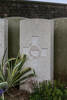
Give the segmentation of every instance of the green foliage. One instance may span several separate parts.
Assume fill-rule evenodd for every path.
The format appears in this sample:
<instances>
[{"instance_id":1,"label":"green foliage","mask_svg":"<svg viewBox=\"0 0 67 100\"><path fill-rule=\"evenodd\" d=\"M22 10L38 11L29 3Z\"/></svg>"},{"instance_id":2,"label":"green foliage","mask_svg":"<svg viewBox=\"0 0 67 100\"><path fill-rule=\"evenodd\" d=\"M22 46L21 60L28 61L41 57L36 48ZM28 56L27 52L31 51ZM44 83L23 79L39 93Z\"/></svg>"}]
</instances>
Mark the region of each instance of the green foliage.
<instances>
[{"instance_id":1,"label":"green foliage","mask_svg":"<svg viewBox=\"0 0 67 100\"><path fill-rule=\"evenodd\" d=\"M7 82L3 82L1 83L0 84L0 89L3 89L8 87L8 83Z\"/></svg>"},{"instance_id":2,"label":"green foliage","mask_svg":"<svg viewBox=\"0 0 67 100\"><path fill-rule=\"evenodd\" d=\"M26 55L20 56L20 54L18 54L17 58L13 58L9 59L5 62L3 61L5 61L3 56L2 62L0 66L0 83L3 82L7 82L8 84L8 88L15 87L17 84L18 86L18 84L21 80L21 84L24 84L27 80L29 78L33 76L34 76L34 71L29 67L23 67L24 63L25 64L27 56L26 58Z\"/></svg>"},{"instance_id":3,"label":"green foliage","mask_svg":"<svg viewBox=\"0 0 67 100\"><path fill-rule=\"evenodd\" d=\"M1 96L0 99L1 100L3 100Z\"/></svg>"},{"instance_id":4,"label":"green foliage","mask_svg":"<svg viewBox=\"0 0 67 100\"><path fill-rule=\"evenodd\" d=\"M5 100L4 97L4 92L1 97L0 95L0 100Z\"/></svg>"},{"instance_id":5,"label":"green foliage","mask_svg":"<svg viewBox=\"0 0 67 100\"><path fill-rule=\"evenodd\" d=\"M67 100L67 90L64 85L59 82L57 82L55 81L53 85L51 82L44 82L37 84L39 83L34 84L34 90L32 94L30 96L30 100Z\"/></svg>"}]
</instances>

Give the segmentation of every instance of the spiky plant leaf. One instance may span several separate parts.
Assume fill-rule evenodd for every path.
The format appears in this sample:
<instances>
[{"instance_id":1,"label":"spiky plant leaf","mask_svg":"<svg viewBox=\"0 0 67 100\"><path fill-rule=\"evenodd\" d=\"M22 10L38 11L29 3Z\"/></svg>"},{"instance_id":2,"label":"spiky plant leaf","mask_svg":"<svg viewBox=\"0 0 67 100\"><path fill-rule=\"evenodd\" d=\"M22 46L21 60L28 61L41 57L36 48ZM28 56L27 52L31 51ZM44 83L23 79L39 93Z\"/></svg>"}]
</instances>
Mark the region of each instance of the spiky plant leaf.
<instances>
[{"instance_id":1,"label":"spiky plant leaf","mask_svg":"<svg viewBox=\"0 0 67 100\"><path fill-rule=\"evenodd\" d=\"M5 82L4 77L1 71L0 72L0 82L4 82L4 80Z\"/></svg>"},{"instance_id":2,"label":"spiky plant leaf","mask_svg":"<svg viewBox=\"0 0 67 100\"><path fill-rule=\"evenodd\" d=\"M7 82L3 82L1 83L0 84L0 89L7 88L8 87L8 83Z\"/></svg>"},{"instance_id":3,"label":"spiky plant leaf","mask_svg":"<svg viewBox=\"0 0 67 100\"><path fill-rule=\"evenodd\" d=\"M13 87L19 83L21 80L23 84L29 77L35 76L34 75L34 71L30 71L33 69L26 67L28 68L24 68L23 66L26 60L26 55L21 56L23 57L18 56L17 58L13 58L9 59L4 63L4 61L1 65L1 70L0 77L0 81L7 81L8 85L8 88ZM6 65L7 65L6 72L5 76L3 73L3 69L5 66ZM12 63L13 61L13 65ZM29 74L29 72L30 72L30 73Z\"/></svg>"},{"instance_id":4,"label":"spiky plant leaf","mask_svg":"<svg viewBox=\"0 0 67 100\"><path fill-rule=\"evenodd\" d=\"M31 68L24 68L21 72L19 71L15 73L17 74L13 77L13 81L15 81L21 77L25 74L31 71Z\"/></svg>"},{"instance_id":5,"label":"spiky plant leaf","mask_svg":"<svg viewBox=\"0 0 67 100\"><path fill-rule=\"evenodd\" d=\"M23 77L21 77L18 79L13 83L14 85L18 83L18 82L22 82L26 80L27 78L27 81L29 77L30 78L34 76L34 73L30 73L32 74L29 74Z\"/></svg>"}]
</instances>

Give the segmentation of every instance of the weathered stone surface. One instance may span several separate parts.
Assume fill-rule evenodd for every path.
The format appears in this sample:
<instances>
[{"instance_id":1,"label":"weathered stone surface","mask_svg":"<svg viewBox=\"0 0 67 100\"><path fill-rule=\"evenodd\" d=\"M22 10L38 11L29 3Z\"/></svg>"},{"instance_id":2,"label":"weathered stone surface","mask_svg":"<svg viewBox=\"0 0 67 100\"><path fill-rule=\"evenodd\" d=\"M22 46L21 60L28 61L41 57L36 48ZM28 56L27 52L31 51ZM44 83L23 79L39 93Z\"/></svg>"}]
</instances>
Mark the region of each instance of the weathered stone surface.
<instances>
[{"instance_id":1,"label":"weathered stone surface","mask_svg":"<svg viewBox=\"0 0 67 100\"><path fill-rule=\"evenodd\" d=\"M0 63L5 52L6 51L5 59L5 61L8 55L8 21L5 19L0 19ZM5 50L7 49L7 51Z\"/></svg>"},{"instance_id":2,"label":"weathered stone surface","mask_svg":"<svg viewBox=\"0 0 67 100\"><path fill-rule=\"evenodd\" d=\"M25 65L25 66L29 67L33 67L31 68L35 69L36 74L37 76L36 80L40 81L47 80L52 80L53 78L53 43L54 25L53 20L37 19L24 19L26 20L21 20L20 23L20 51L21 55L23 53L27 54L28 58L28 60Z\"/></svg>"}]
</instances>

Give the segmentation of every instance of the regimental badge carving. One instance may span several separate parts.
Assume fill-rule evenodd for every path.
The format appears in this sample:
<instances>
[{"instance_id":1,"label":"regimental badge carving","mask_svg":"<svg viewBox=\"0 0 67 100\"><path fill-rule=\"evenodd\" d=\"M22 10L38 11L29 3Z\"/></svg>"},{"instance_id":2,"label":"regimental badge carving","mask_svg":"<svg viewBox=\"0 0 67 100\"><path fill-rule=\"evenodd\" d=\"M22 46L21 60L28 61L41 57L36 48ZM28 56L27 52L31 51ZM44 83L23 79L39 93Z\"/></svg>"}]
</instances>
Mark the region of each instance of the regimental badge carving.
<instances>
[{"instance_id":1,"label":"regimental badge carving","mask_svg":"<svg viewBox=\"0 0 67 100\"><path fill-rule=\"evenodd\" d=\"M39 48L35 45L32 45L29 52L31 54L29 55L35 58L38 58L40 56L41 52Z\"/></svg>"}]
</instances>

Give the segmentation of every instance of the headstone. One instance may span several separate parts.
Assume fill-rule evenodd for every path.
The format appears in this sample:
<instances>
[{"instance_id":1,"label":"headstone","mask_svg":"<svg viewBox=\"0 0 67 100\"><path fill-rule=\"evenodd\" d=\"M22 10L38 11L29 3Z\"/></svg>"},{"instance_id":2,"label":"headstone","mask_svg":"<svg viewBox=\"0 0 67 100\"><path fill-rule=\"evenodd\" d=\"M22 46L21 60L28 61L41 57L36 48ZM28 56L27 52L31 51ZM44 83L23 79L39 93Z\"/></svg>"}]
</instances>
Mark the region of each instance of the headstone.
<instances>
[{"instance_id":1,"label":"headstone","mask_svg":"<svg viewBox=\"0 0 67 100\"><path fill-rule=\"evenodd\" d=\"M26 20L21 20L20 23L20 53L22 54L26 54L28 58L28 59L25 65L27 67L33 67L31 68L35 69L35 70L36 76L37 74L36 80L42 82L40 81L49 80L53 80L53 44L54 40L53 42L54 36L53 38L54 32L54 24L53 20L39 19L24 19Z\"/></svg>"},{"instance_id":2,"label":"headstone","mask_svg":"<svg viewBox=\"0 0 67 100\"><path fill-rule=\"evenodd\" d=\"M2 58L4 55L5 52L5 61L8 56L8 20L6 19L0 19L0 64L2 60Z\"/></svg>"}]
</instances>

